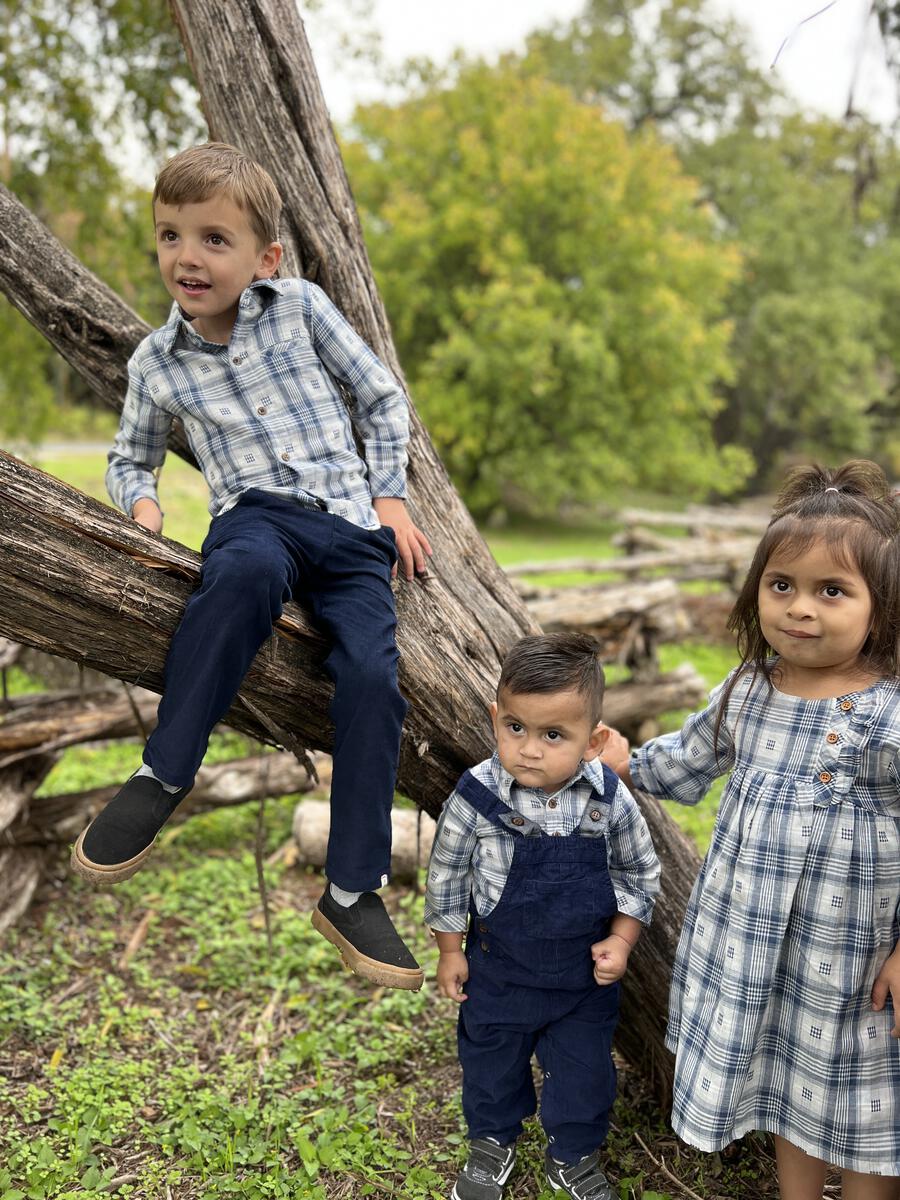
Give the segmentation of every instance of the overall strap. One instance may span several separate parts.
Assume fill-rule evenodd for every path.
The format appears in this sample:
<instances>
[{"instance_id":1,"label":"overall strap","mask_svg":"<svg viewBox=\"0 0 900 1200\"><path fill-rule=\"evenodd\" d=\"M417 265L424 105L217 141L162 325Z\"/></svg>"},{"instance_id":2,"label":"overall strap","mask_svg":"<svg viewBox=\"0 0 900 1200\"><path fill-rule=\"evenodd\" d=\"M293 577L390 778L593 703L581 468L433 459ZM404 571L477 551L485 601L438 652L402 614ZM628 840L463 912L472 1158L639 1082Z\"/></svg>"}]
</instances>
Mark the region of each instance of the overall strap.
<instances>
[{"instance_id":1,"label":"overall strap","mask_svg":"<svg viewBox=\"0 0 900 1200\"><path fill-rule=\"evenodd\" d=\"M523 836L541 835L542 831L539 826L504 803L494 791L476 778L470 770L466 770L457 782L456 790L480 815L493 824L511 833Z\"/></svg>"}]
</instances>

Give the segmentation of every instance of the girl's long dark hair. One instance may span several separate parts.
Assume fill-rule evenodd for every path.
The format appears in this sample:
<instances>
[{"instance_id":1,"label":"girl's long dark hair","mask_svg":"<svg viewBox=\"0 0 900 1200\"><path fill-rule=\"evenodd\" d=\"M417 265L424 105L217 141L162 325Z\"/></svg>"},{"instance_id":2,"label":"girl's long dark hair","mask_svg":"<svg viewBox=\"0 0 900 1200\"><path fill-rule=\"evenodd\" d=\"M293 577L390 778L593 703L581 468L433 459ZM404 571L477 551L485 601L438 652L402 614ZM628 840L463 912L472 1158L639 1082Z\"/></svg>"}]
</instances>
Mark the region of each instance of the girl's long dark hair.
<instances>
[{"instance_id":1,"label":"girl's long dark hair","mask_svg":"<svg viewBox=\"0 0 900 1200\"><path fill-rule=\"evenodd\" d=\"M859 570L870 591L872 602L872 629L861 651L868 668L883 677L900 677L900 493L893 492L881 468L867 460L853 460L834 470L815 465L794 468L786 478L777 499L770 522L756 550L746 578L728 620L728 629L735 634L741 661L721 699L715 726L716 743L732 689L746 671L764 675L771 685L771 672L776 661L759 625L758 588L767 564L776 551L801 555L814 540L824 540L838 560Z\"/></svg>"}]
</instances>

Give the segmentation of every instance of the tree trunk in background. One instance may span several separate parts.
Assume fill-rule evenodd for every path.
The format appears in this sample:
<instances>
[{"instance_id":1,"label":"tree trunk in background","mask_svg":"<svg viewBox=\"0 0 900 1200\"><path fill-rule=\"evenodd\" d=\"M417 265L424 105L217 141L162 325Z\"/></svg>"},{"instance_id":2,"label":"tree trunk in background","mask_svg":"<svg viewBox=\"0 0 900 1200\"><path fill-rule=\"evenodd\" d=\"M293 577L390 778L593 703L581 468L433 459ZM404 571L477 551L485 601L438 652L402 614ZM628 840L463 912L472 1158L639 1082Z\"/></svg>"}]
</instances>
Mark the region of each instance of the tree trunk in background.
<instances>
[{"instance_id":1,"label":"tree trunk in background","mask_svg":"<svg viewBox=\"0 0 900 1200\"><path fill-rule=\"evenodd\" d=\"M286 272L302 273L320 284L400 379L402 375L366 254L355 210L298 13L288 0L174 0L173 7L199 84L213 137L233 142L267 166L285 199ZM6 455L0 459L0 633L159 691L165 650L198 574L197 556ZM400 586L398 597L401 686L411 703L401 754L398 787L434 813L459 771L490 751L490 729L486 714L504 652L517 637L536 628L475 528L414 412L410 450L410 508L436 548L428 586ZM104 287L4 190L0 190L0 287L111 406L121 408L126 358L148 327ZM617 1042L625 1055L652 1078L662 1098L671 1083L671 1061L662 1044L668 977L680 921L698 856L654 801L644 807L667 874L653 929L640 942L624 982L624 1017ZM276 636L261 650L227 719L240 730L296 748L330 746L329 687L320 667L325 645L295 606L290 606ZM172 447L189 459L183 439L176 434Z\"/></svg>"}]
</instances>

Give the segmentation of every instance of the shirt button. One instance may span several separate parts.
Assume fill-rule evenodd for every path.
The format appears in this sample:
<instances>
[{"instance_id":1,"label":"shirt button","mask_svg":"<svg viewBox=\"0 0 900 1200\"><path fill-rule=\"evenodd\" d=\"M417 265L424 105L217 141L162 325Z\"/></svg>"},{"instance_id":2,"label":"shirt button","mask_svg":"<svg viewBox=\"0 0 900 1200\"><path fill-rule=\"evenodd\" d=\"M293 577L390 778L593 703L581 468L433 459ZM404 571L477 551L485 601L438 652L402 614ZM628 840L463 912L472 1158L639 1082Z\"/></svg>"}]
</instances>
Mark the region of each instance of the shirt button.
<instances>
[{"instance_id":1,"label":"shirt button","mask_svg":"<svg viewBox=\"0 0 900 1200\"><path fill-rule=\"evenodd\" d=\"M558 837L562 836L562 833L559 831L555 831L551 836Z\"/></svg>"},{"instance_id":2,"label":"shirt button","mask_svg":"<svg viewBox=\"0 0 900 1200\"><path fill-rule=\"evenodd\" d=\"M591 820L596 821L600 819L600 811L595 809L591 811L589 815Z\"/></svg>"},{"instance_id":3,"label":"shirt button","mask_svg":"<svg viewBox=\"0 0 900 1200\"><path fill-rule=\"evenodd\" d=\"M511 818L511 823L516 826L520 827L524 825L524 818L519 816L515 816Z\"/></svg>"},{"instance_id":4,"label":"shirt button","mask_svg":"<svg viewBox=\"0 0 900 1200\"><path fill-rule=\"evenodd\" d=\"M286 462L290 460L290 454L286 452L281 454L281 459Z\"/></svg>"},{"instance_id":5,"label":"shirt button","mask_svg":"<svg viewBox=\"0 0 900 1200\"><path fill-rule=\"evenodd\" d=\"M839 740L839 735L835 732L829 732L826 737L826 741L830 744L836 744Z\"/></svg>"},{"instance_id":6,"label":"shirt button","mask_svg":"<svg viewBox=\"0 0 900 1200\"><path fill-rule=\"evenodd\" d=\"M260 406L256 409L259 415L266 415L268 409L264 406Z\"/></svg>"},{"instance_id":7,"label":"shirt button","mask_svg":"<svg viewBox=\"0 0 900 1200\"><path fill-rule=\"evenodd\" d=\"M556 799L550 799L548 802L548 807L551 809L555 809L558 803Z\"/></svg>"},{"instance_id":8,"label":"shirt button","mask_svg":"<svg viewBox=\"0 0 900 1200\"><path fill-rule=\"evenodd\" d=\"M821 783L826 784L831 782L833 777L832 774L826 771L821 771L818 777Z\"/></svg>"},{"instance_id":9,"label":"shirt button","mask_svg":"<svg viewBox=\"0 0 900 1200\"><path fill-rule=\"evenodd\" d=\"M847 712L853 710L853 703L849 700L843 700L840 705L841 710Z\"/></svg>"}]
</instances>

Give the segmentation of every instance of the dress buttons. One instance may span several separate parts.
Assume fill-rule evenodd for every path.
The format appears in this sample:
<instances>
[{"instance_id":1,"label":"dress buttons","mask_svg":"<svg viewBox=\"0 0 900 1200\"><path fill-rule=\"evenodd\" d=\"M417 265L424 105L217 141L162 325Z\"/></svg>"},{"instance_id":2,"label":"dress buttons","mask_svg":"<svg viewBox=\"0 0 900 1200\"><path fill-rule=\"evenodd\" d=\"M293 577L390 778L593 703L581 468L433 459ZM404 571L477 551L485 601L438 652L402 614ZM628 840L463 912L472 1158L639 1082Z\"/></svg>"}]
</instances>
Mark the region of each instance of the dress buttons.
<instances>
[{"instance_id":1,"label":"dress buttons","mask_svg":"<svg viewBox=\"0 0 900 1200\"><path fill-rule=\"evenodd\" d=\"M829 732L826 736L826 741L830 744L836 744L839 740L839 735L835 732Z\"/></svg>"},{"instance_id":2,"label":"dress buttons","mask_svg":"<svg viewBox=\"0 0 900 1200\"><path fill-rule=\"evenodd\" d=\"M827 784L831 782L833 777L832 774L827 771L820 772L818 777L820 782L824 784Z\"/></svg>"},{"instance_id":3,"label":"dress buttons","mask_svg":"<svg viewBox=\"0 0 900 1200\"><path fill-rule=\"evenodd\" d=\"M519 816L515 816L511 818L511 823L516 826L520 827L524 825L524 818Z\"/></svg>"},{"instance_id":4,"label":"dress buttons","mask_svg":"<svg viewBox=\"0 0 900 1200\"><path fill-rule=\"evenodd\" d=\"M549 799L548 802L548 808L552 809L556 808L558 803L556 799Z\"/></svg>"},{"instance_id":5,"label":"dress buttons","mask_svg":"<svg viewBox=\"0 0 900 1200\"><path fill-rule=\"evenodd\" d=\"M266 415L268 410L266 406L261 405L257 409L258 415Z\"/></svg>"},{"instance_id":6,"label":"dress buttons","mask_svg":"<svg viewBox=\"0 0 900 1200\"><path fill-rule=\"evenodd\" d=\"M599 820L601 815L599 810L593 809L589 814L590 819L593 821Z\"/></svg>"},{"instance_id":7,"label":"dress buttons","mask_svg":"<svg viewBox=\"0 0 900 1200\"><path fill-rule=\"evenodd\" d=\"M290 460L290 455L286 452L281 454L281 459L286 462Z\"/></svg>"},{"instance_id":8,"label":"dress buttons","mask_svg":"<svg viewBox=\"0 0 900 1200\"><path fill-rule=\"evenodd\" d=\"M847 712L853 710L853 703L849 700L843 700L840 705L841 710Z\"/></svg>"}]
</instances>

